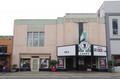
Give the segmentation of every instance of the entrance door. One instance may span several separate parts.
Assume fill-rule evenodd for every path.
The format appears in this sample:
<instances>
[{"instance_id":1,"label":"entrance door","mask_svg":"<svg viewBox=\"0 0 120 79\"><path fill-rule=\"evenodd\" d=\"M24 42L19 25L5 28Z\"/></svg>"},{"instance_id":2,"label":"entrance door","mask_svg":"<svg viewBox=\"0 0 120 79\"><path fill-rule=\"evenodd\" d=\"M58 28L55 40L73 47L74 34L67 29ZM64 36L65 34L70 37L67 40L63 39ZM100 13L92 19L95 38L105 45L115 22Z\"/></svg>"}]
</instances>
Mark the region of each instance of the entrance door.
<instances>
[{"instance_id":1,"label":"entrance door","mask_svg":"<svg viewBox=\"0 0 120 79\"><path fill-rule=\"evenodd\" d=\"M39 58L32 58L31 61L31 71L39 71Z\"/></svg>"},{"instance_id":2,"label":"entrance door","mask_svg":"<svg viewBox=\"0 0 120 79\"><path fill-rule=\"evenodd\" d=\"M91 64L92 66L91 62L92 64L91 56L86 56L85 59L85 65L86 69L89 68L91 68Z\"/></svg>"},{"instance_id":3,"label":"entrance door","mask_svg":"<svg viewBox=\"0 0 120 79\"><path fill-rule=\"evenodd\" d=\"M73 70L73 57L67 57L66 60L66 69L69 70Z\"/></svg>"},{"instance_id":4,"label":"entrance door","mask_svg":"<svg viewBox=\"0 0 120 79\"><path fill-rule=\"evenodd\" d=\"M78 69L81 71L85 71L85 58L84 57L80 57L78 61Z\"/></svg>"},{"instance_id":5,"label":"entrance door","mask_svg":"<svg viewBox=\"0 0 120 79\"><path fill-rule=\"evenodd\" d=\"M91 68L91 57L89 56L83 56L85 57L80 57L78 61L79 69L79 70L84 71L88 70L87 69L87 68Z\"/></svg>"},{"instance_id":6,"label":"entrance door","mask_svg":"<svg viewBox=\"0 0 120 79\"><path fill-rule=\"evenodd\" d=\"M0 58L0 72L2 72L3 66L7 66L6 65L9 67L7 64L8 64L7 57L8 56L5 56L1 55Z\"/></svg>"}]
</instances>

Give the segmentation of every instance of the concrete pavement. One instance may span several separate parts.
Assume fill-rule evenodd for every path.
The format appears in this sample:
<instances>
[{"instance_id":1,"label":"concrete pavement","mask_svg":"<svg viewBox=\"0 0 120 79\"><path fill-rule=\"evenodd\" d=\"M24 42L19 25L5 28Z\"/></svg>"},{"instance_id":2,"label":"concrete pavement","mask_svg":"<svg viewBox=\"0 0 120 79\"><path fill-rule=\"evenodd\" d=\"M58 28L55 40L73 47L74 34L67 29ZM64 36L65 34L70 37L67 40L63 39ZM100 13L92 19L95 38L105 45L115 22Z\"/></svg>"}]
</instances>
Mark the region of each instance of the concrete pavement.
<instances>
[{"instance_id":1,"label":"concrete pavement","mask_svg":"<svg viewBox=\"0 0 120 79\"><path fill-rule=\"evenodd\" d=\"M42 71L38 72L21 72L7 73L0 73L0 79L120 79L120 73L116 73L102 72L77 72L79 71L74 72L70 71L72 72L53 72L45 71Z\"/></svg>"},{"instance_id":2,"label":"concrete pavement","mask_svg":"<svg viewBox=\"0 0 120 79\"><path fill-rule=\"evenodd\" d=\"M120 78L114 77L108 77L110 78L104 77L3 77L5 78L0 78L1 79L120 79Z\"/></svg>"},{"instance_id":3,"label":"concrete pavement","mask_svg":"<svg viewBox=\"0 0 120 79\"><path fill-rule=\"evenodd\" d=\"M29 76L27 77L33 76L31 77L35 76L33 77L37 76L36 77L38 76L45 77L47 76L52 77L59 77L57 76L62 77L71 77L69 76L74 77L81 77L79 76L84 77L120 77L120 73L116 73L102 72L83 72L75 71L67 72L69 71L65 72L55 72L45 71L41 71L39 72L16 72L4 73L0 73L0 77L3 76L1 77L8 76L12 76L10 77L15 76L27 76L25 77Z\"/></svg>"}]
</instances>

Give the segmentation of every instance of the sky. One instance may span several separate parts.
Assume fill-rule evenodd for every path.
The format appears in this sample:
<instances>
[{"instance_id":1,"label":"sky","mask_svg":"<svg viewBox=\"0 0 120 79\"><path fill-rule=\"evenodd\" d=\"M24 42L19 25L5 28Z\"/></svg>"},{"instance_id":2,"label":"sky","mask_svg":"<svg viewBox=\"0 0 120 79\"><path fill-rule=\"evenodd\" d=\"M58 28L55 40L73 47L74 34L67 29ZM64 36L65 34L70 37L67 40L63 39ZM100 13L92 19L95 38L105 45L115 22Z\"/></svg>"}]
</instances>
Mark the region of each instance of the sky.
<instances>
[{"instance_id":1,"label":"sky","mask_svg":"<svg viewBox=\"0 0 120 79\"><path fill-rule=\"evenodd\" d=\"M66 14L64 13L96 13L99 8L103 2L105 0L0 0L0 34L1 36L8 35L6 36L11 35L13 35L14 20L17 19L56 19L58 17L62 17Z\"/></svg>"}]
</instances>

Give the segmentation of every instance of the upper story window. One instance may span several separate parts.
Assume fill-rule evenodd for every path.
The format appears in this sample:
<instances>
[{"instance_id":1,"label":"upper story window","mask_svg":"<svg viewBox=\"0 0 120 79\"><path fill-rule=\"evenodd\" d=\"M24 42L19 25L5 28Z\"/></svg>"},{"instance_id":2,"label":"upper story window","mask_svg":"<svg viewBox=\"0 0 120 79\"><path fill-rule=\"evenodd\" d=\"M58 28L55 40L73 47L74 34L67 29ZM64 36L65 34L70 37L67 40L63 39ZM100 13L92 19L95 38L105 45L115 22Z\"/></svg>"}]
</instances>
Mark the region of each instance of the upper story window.
<instances>
[{"instance_id":1,"label":"upper story window","mask_svg":"<svg viewBox=\"0 0 120 79\"><path fill-rule=\"evenodd\" d=\"M28 32L27 35L27 44L28 46L32 46L33 42L32 44L33 40L33 34L32 36L33 33L32 32Z\"/></svg>"},{"instance_id":2,"label":"upper story window","mask_svg":"<svg viewBox=\"0 0 120 79\"><path fill-rule=\"evenodd\" d=\"M44 32L28 32L27 35L27 46L30 46L33 47L31 46L35 47L44 46Z\"/></svg>"},{"instance_id":3,"label":"upper story window","mask_svg":"<svg viewBox=\"0 0 120 79\"><path fill-rule=\"evenodd\" d=\"M36 47L37 47L39 42L39 38L38 34L40 33L37 32L33 32L33 46Z\"/></svg>"},{"instance_id":4,"label":"upper story window","mask_svg":"<svg viewBox=\"0 0 120 79\"><path fill-rule=\"evenodd\" d=\"M118 19L112 19L112 23L113 35L118 35Z\"/></svg>"},{"instance_id":5,"label":"upper story window","mask_svg":"<svg viewBox=\"0 0 120 79\"><path fill-rule=\"evenodd\" d=\"M7 53L7 46L3 45L0 45L0 53Z\"/></svg>"}]
</instances>

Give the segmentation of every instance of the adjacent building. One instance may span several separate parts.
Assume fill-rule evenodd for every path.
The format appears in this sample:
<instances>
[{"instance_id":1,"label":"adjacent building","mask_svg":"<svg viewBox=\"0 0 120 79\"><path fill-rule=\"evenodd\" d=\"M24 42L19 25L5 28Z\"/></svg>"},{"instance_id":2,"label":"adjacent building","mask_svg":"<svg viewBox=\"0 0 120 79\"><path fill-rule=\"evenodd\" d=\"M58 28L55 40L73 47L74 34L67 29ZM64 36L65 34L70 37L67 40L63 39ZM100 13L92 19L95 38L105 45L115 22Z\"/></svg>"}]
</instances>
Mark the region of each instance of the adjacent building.
<instances>
[{"instance_id":1,"label":"adjacent building","mask_svg":"<svg viewBox=\"0 0 120 79\"><path fill-rule=\"evenodd\" d=\"M107 68L107 64L106 41L105 28L105 24L103 23L99 23L98 21L97 14L91 13L68 13L63 17L59 17L56 19L16 19L14 22L14 37L13 50L13 54L12 56L13 60L12 64L17 64L18 68L20 68L20 70L34 71L45 70L49 69L49 61L52 59L58 60L59 63L58 64L57 68L60 69L65 69L69 70L73 69L86 70L87 67L94 67L94 69L98 69L102 68L100 67ZM78 49L81 47L83 47L83 51L85 50L91 49L89 53L84 52L83 53ZM84 35L83 33L86 33L85 40L81 40ZM103 54L100 53L102 52Z\"/></svg>"},{"instance_id":2,"label":"adjacent building","mask_svg":"<svg viewBox=\"0 0 120 79\"><path fill-rule=\"evenodd\" d=\"M13 44L13 36L0 36L0 71L2 71L4 66L5 68L6 66L6 70L10 71L12 60Z\"/></svg>"},{"instance_id":3,"label":"adjacent building","mask_svg":"<svg viewBox=\"0 0 120 79\"><path fill-rule=\"evenodd\" d=\"M120 1L105 1L102 5L98 11L99 20L100 22L105 24L106 30L106 42L108 54L108 59L111 60L115 60L117 66L118 65L119 67L120 63Z\"/></svg>"}]
</instances>

